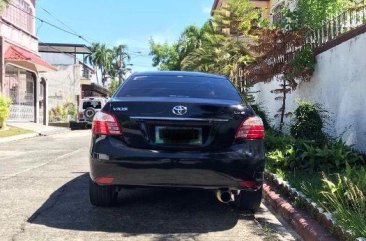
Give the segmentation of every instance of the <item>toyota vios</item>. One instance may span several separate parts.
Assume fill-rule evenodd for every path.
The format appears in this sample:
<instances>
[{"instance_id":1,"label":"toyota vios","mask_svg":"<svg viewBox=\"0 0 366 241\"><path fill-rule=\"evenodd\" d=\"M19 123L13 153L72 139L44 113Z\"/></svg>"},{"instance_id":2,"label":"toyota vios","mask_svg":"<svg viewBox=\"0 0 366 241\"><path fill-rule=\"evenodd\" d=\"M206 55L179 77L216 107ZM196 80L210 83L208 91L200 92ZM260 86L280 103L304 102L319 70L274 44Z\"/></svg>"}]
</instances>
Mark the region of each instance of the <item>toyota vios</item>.
<instances>
[{"instance_id":1,"label":"toyota vios","mask_svg":"<svg viewBox=\"0 0 366 241\"><path fill-rule=\"evenodd\" d=\"M226 203L232 202L238 209L255 210L259 207L261 201L264 166L264 149L263 145L264 129L262 121L244 101L236 89L227 78L215 75L192 72L148 72L135 74L127 79L101 111L95 115L92 128L92 142L90 152L90 201L95 206L110 206L116 203L118 191L123 188L140 187L192 188L213 190L220 201Z\"/></svg>"}]
</instances>

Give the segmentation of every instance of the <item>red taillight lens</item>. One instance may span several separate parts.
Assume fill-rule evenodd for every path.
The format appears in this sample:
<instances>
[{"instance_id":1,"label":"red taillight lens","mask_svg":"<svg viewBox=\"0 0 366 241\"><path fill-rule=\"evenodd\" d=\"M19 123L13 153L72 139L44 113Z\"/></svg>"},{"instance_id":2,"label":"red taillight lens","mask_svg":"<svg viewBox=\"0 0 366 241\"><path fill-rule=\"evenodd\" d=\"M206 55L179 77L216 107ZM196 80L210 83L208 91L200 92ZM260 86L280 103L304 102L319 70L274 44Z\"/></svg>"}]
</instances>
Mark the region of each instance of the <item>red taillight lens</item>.
<instances>
[{"instance_id":1,"label":"red taillight lens","mask_svg":"<svg viewBox=\"0 0 366 241\"><path fill-rule=\"evenodd\" d=\"M260 117L256 116L252 116L243 121L238 129L236 133L235 139L239 140L240 139L263 139L265 135L265 133L262 119Z\"/></svg>"},{"instance_id":2,"label":"red taillight lens","mask_svg":"<svg viewBox=\"0 0 366 241\"><path fill-rule=\"evenodd\" d=\"M92 130L93 134L106 135L122 135L122 130L115 116L100 111L94 116L93 121Z\"/></svg>"},{"instance_id":3,"label":"red taillight lens","mask_svg":"<svg viewBox=\"0 0 366 241\"><path fill-rule=\"evenodd\" d=\"M99 177L95 179L95 182L98 184L109 184L113 183L114 179L113 177Z\"/></svg>"}]
</instances>

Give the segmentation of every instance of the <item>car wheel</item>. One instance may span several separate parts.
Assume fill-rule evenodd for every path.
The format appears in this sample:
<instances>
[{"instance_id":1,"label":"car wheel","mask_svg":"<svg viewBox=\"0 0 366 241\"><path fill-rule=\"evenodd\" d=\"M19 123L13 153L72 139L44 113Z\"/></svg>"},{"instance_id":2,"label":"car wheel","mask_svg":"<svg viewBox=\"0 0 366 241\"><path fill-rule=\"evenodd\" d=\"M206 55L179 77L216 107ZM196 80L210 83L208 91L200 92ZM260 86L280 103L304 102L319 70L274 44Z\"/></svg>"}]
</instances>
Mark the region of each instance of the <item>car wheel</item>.
<instances>
[{"instance_id":1,"label":"car wheel","mask_svg":"<svg viewBox=\"0 0 366 241\"><path fill-rule=\"evenodd\" d=\"M90 107L86 109L85 108L84 115L85 116L87 120L92 120L94 117L96 113L95 109L91 107Z\"/></svg>"},{"instance_id":2,"label":"car wheel","mask_svg":"<svg viewBox=\"0 0 366 241\"><path fill-rule=\"evenodd\" d=\"M249 191L241 190L239 194L237 195L234 203L236 208L239 210L244 211L250 211L254 212L258 210L260 206L262 198L262 188L258 189L260 190L254 191Z\"/></svg>"},{"instance_id":3,"label":"car wheel","mask_svg":"<svg viewBox=\"0 0 366 241\"><path fill-rule=\"evenodd\" d=\"M116 187L117 186L109 185L101 186L94 182L90 179L89 182L89 191L90 201L92 205L102 207L107 207L114 206L117 202L118 193Z\"/></svg>"}]
</instances>

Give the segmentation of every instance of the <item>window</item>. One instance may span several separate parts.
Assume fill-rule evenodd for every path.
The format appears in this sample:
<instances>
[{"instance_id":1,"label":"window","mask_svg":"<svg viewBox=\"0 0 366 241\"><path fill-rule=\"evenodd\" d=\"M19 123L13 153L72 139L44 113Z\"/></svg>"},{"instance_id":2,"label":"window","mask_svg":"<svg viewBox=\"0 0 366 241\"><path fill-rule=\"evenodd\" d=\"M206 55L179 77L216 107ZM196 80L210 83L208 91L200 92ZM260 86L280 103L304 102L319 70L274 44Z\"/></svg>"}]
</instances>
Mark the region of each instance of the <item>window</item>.
<instances>
[{"instance_id":1,"label":"window","mask_svg":"<svg viewBox=\"0 0 366 241\"><path fill-rule=\"evenodd\" d=\"M92 108L100 109L102 108L102 104L101 101L97 101L91 100L93 101L87 101L83 102L83 109Z\"/></svg>"},{"instance_id":2,"label":"window","mask_svg":"<svg viewBox=\"0 0 366 241\"><path fill-rule=\"evenodd\" d=\"M22 0L13 0L12 5L8 5L4 12L3 17L6 20L23 30L29 33L33 34L34 28L33 30L34 21L33 12L31 7L26 1Z\"/></svg>"},{"instance_id":3,"label":"window","mask_svg":"<svg viewBox=\"0 0 366 241\"><path fill-rule=\"evenodd\" d=\"M118 97L168 97L191 98L223 99L241 101L241 98L235 88L230 82L229 80L222 78L200 77L194 76L175 76L135 76L128 79L124 85L116 95Z\"/></svg>"}]
</instances>

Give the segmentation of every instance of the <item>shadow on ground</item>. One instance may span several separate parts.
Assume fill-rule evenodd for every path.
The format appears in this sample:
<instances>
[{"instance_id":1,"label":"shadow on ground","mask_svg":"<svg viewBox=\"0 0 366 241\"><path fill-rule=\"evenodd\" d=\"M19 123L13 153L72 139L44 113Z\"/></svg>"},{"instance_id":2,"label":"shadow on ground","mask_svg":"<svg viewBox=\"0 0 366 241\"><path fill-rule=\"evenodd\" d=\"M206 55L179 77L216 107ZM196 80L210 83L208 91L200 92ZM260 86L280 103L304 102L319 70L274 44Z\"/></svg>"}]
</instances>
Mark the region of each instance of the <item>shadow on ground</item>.
<instances>
[{"instance_id":1,"label":"shadow on ground","mask_svg":"<svg viewBox=\"0 0 366 241\"><path fill-rule=\"evenodd\" d=\"M242 215L228 206L220 203L215 199L212 192L192 190L146 189L124 190L120 193L118 206L111 208L98 208L93 206L89 203L88 190L88 174L83 174L63 186L52 194L49 198L28 220L29 223L37 224L55 228L72 230L87 231L115 232L128 233L129 235L148 234L204 233L227 230L231 229L237 224L238 220L243 218L253 220L254 215Z\"/></svg>"}]
</instances>

